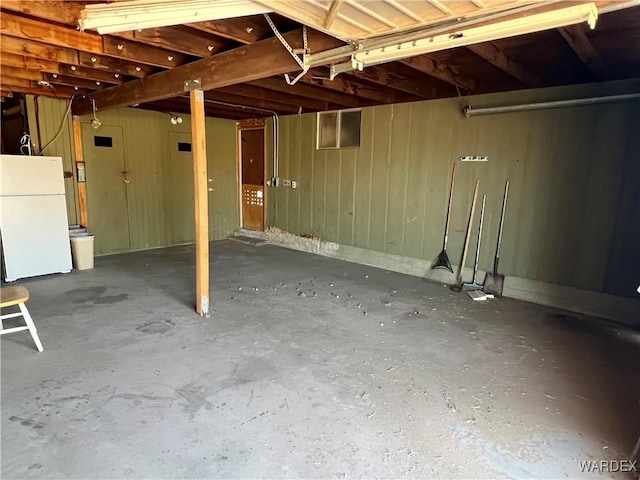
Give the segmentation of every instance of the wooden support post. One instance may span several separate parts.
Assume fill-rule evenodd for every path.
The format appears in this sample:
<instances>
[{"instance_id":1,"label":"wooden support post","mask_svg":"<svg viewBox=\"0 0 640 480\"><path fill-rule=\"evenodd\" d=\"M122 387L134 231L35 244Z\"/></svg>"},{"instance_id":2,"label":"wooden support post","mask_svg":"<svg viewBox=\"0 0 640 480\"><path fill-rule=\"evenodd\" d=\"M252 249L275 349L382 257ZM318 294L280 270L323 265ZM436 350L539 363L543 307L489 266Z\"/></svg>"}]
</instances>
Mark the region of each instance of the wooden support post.
<instances>
[{"instance_id":1,"label":"wooden support post","mask_svg":"<svg viewBox=\"0 0 640 480\"><path fill-rule=\"evenodd\" d=\"M195 89L190 92L191 123L192 137L192 150L194 170L195 218L196 262L196 312L203 316L209 316L209 238L208 215L208 195L205 116L204 99L204 92L200 89Z\"/></svg>"},{"instance_id":2,"label":"wooden support post","mask_svg":"<svg viewBox=\"0 0 640 480\"><path fill-rule=\"evenodd\" d=\"M84 170L84 163L82 139L82 130L79 116L72 116L72 122L74 146L76 169L76 176L79 170L80 171ZM79 223L83 226L88 228L87 197L86 183L84 178L77 178L78 208L79 206Z\"/></svg>"}]
</instances>

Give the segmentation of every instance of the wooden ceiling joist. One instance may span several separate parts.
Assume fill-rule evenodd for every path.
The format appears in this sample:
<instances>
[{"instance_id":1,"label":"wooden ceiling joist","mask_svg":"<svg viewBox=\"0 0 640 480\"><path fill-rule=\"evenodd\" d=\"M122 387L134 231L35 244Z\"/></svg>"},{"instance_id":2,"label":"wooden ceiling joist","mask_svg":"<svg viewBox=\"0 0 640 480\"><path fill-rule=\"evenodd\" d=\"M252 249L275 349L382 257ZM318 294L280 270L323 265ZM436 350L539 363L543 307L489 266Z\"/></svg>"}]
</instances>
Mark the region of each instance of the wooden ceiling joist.
<instances>
[{"instance_id":1,"label":"wooden ceiling joist","mask_svg":"<svg viewBox=\"0 0 640 480\"><path fill-rule=\"evenodd\" d=\"M78 52L78 60L77 65L99 70L107 71L116 74L129 76L133 77L142 78L150 74L154 71L154 67L145 64L132 62L107 56L85 53L87 52Z\"/></svg>"},{"instance_id":2,"label":"wooden ceiling joist","mask_svg":"<svg viewBox=\"0 0 640 480\"><path fill-rule=\"evenodd\" d=\"M357 71L349 72L348 75L367 80L377 84L386 86L402 92L408 93L422 99L432 99L438 96L450 96L455 94L455 90L452 86L433 78L429 82L429 77L421 79L412 78L408 76L403 72L398 72L397 69L389 67L374 66L366 68L362 71ZM444 92L448 92L446 95L440 95Z\"/></svg>"},{"instance_id":3,"label":"wooden ceiling joist","mask_svg":"<svg viewBox=\"0 0 640 480\"><path fill-rule=\"evenodd\" d=\"M127 32L119 36L145 44L157 47L162 48L168 51L174 51L193 56L200 57L207 57L224 50L230 42L226 40L223 40L205 32L177 26L178 27L151 28L140 31Z\"/></svg>"},{"instance_id":4,"label":"wooden ceiling joist","mask_svg":"<svg viewBox=\"0 0 640 480\"><path fill-rule=\"evenodd\" d=\"M530 87L538 87L542 86L541 80L539 76L532 73L524 66L514 59L509 56L492 42L471 45L464 47L491 64L500 69L519 81L524 85Z\"/></svg>"},{"instance_id":5,"label":"wooden ceiling joist","mask_svg":"<svg viewBox=\"0 0 640 480\"><path fill-rule=\"evenodd\" d=\"M104 54L110 56L131 61L135 63L141 63L158 67L171 68L184 64L188 59L186 55L133 41L127 39L108 36L104 36Z\"/></svg>"},{"instance_id":6,"label":"wooden ceiling joist","mask_svg":"<svg viewBox=\"0 0 640 480\"><path fill-rule=\"evenodd\" d=\"M42 19L54 20L55 22L64 24L70 26L77 27L80 13L84 7L82 3L72 1L56 0L2 0L0 5L3 10L9 10Z\"/></svg>"},{"instance_id":7,"label":"wooden ceiling joist","mask_svg":"<svg viewBox=\"0 0 640 480\"><path fill-rule=\"evenodd\" d=\"M77 64L79 60L78 55L78 51L74 49L60 47L21 38L14 37L3 34L0 46L2 50L2 54L8 53L69 64Z\"/></svg>"},{"instance_id":8,"label":"wooden ceiling joist","mask_svg":"<svg viewBox=\"0 0 640 480\"><path fill-rule=\"evenodd\" d=\"M401 60L400 62L414 69L452 85L456 85L463 88L469 92L475 92L478 88L475 79L463 75L456 71L448 65L442 64L433 58L427 55L422 55Z\"/></svg>"},{"instance_id":9,"label":"wooden ceiling joist","mask_svg":"<svg viewBox=\"0 0 640 480\"><path fill-rule=\"evenodd\" d=\"M298 113L298 107L294 105L278 102L264 98L259 98L251 96L236 94L237 90L232 89L235 87L241 87L241 85L230 87L230 90L224 89L216 89L205 92L208 99L226 103L232 105L251 107L272 111L274 111L280 115L293 114Z\"/></svg>"},{"instance_id":10,"label":"wooden ceiling joist","mask_svg":"<svg viewBox=\"0 0 640 480\"><path fill-rule=\"evenodd\" d=\"M301 78L300 82L321 87L325 89L349 95L353 95L382 104L393 103L395 99L395 95L392 91L380 89L376 86L356 81L357 79L343 75L339 75L330 81L328 69L318 68L310 70L305 76Z\"/></svg>"},{"instance_id":11,"label":"wooden ceiling joist","mask_svg":"<svg viewBox=\"0 0 640 480\"><path fill-rule=\"evenodd\" d=\"M50 73L59 73L59 63L50 60L3 52L0 56L0 64L4 67L8 66L28 70L33 70Z\"/></svg>"},{"instance_id":12,"label":"wooden ceiling joist","mask_svg":"<svg viewBox=\"0 0 640 480\"><path fill-rule=\"evenodd\" d=\"M77 87L89 89L102 89L110 85L104 82L89 80L87 79L58 74L44 73L44 79L50 83L56 85L63 85L73 87Z\"/></svg>"},{"instance_id":13,"label":"wooden ceiling joist","mask_svg":"<svg viewBox=\"0 0 640 480\"><path fill-rule=\"evenodd\" d=\"M261 80L254 82L248 82L244 84L233 85L216 89L216 91L221 91L245 97L259 99L264 99L286 107L288 105L299 111L311 111L325 110L329 109L329 103L321 99L304 97L285 93L260 86Z\"/></svg>"},{"instance_id":14,"label":"wooden ceiling joist","mask_svg":"<svg viewBox=\"0 0 640 480\"><path fill-rule=\"evenodd\" d=\"M200 86L204 91L254 80L295 70L298 65L275 37L225 52L165 71L90 95L102 109L124 106L169 98L184 93L186 80L200 79ZM342 45L340 41L314 31L308 31L309 45L316 51L322 51ZM302 32L298 30L284 35L288 43L294 48L301 48ZM75 104L74 114L84 114L90 111L89 101Z\"/></svg>"},{"instance_id":15,"label":"wooden ceiling joist","mask_svg":"<svg viewBox=\"0 0 640 480\"><path fill-rule=\"evenodd\" d=\"M44 86L38 85L36 81L8 78L0 75L0 83L5 89L9 89L14 92L35 95L41 95L60 98L67 99L75 95L83 95L88 92L84 89L75 90L74 88L62 86L52 88Z\"/></svg>"},{"instance_id":16,"label":"wooden ceiling joist","mask_svg":"<svg viewBox=\"0 0 640 480\"><path fill-rule=\"evenodd\" d=\"M35 70L31 70L8 66L3 64L0 73L3 78L13 78L18 79L39 81L44 80L42 72Z\"/></svg>"},{"instance_id":17,"label":"wooden ceiling joist","mask_svg":"<svg viewBox=\"0 0 640 480\"><path fill-rule=\"evenodd\" d=\"M269 77L252 82L248 82L252 85L260 86L272 90L288 95L292 95L297 98L322 99L323 102L334 104L341 107L359 107L363 105L363 101L356 96L331 91L327 91L319 87L299 82L293 85L287 84L283 77Z\"/></svg>"},{"instance_id":18,"label":"wooden ceiling joist","mask_svg":"<svg viewBox=\"0 0 640 480\"><path fill-rule=\"evenodd\" d=\"M103 53L102 40L102 36L86 32L81 32L73 29L23 17L18 16L11 13L3 13L0 17L0 34L36 41L87 52L99 54Z\"/></svg>"},{"instance_id":19,"label":"wooden ceiling joist","mask_svg":"<svg viewBox=\"0 0 640 480\"><path fill-rule=\"evenodd\" d=\"M185 26L243 44L249 44L254 43L264 38L271 32L270 28L263 19L257 21L252 17L243 17L221 20L209 21L191 24Z\"/></svg>"},{"instance_id":20,"label":"wooden ceiling joist","mask_svg":"<svg viewBox=\"0 0 640 480\"><path fill-rule=\"evenodd\" d=\"M96 81L113 84L121 84L124 80L121 76L117 77L112 73L106 71L75 66L76 65L66 65L60 64L60 73L67 76Z\"/></svg>"},{"instance_id":21,"label":"wooden ceiling joist","mask_svg":"<svg viewBox=\"0 0 640 480\"><path fill-rule=\"evenodd\" d=\"M610 77L610 73L608 68L602 58L593 45L587 36L585 27L582 25L574 25L558 29L559 32L566 42L597 79L604 80Z\"/></svg>"}]
</instances>

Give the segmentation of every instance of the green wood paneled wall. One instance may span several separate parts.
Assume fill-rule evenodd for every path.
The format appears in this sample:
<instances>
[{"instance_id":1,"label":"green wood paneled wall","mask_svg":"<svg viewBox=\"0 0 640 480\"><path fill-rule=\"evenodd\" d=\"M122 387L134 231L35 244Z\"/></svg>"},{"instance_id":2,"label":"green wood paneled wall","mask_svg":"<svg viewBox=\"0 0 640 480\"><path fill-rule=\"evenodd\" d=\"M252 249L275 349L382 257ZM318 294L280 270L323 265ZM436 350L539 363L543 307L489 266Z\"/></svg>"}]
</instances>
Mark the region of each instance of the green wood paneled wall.
<instances>
[{"instance_id":1,"label":"green wood paneled wall","mask_svg":"<svg viewBox=\"0 0 640 480\"><path fill-rule=\"evenodd\" d=\"M68 223L73 224L78 222L77 191L75 183L75 173L73 143L73 136L71 126L72 117L69 113L65 118L68 102L46 97L40 97L26 96L30 132L35 149L35 153L40 154L42 148L54 139L61 126L62 130L58 138L47 147L43 154L49 156L62 156L64 170L74 172L73 177L65 178L65 186L67 205ZM63 119L65 123L62 126Z\"/></svg>"},{"instance_id":2,"label":"green wood paneled wall","mask_svg":"<svg viewBox=\"0 0 640 480\"><path fill-rule=\"evenodd\" d=\"M416 258L434 259L441 249L452 163L464 155L489 155L489 163L460 163L458 167L448 250L453 263L459 263L475 178L480 178L480 196L487 194L484 235L480 258L480 269L490 269L493 262L504 182L511 181L501 256L501 273L557 284L633 297L638 284L640 209L639 137L637 133L640 101L550 109L465 118L461 111L461 98L364 108L362 112L361 146L357 149L315 150L316 114L288 116L280 119L280 178L296 180L300 188L269 188L269 224L296 234L310 234L327 241ZM518 104L549 100L614 94L639 88L638 81L485 95L469 99L474 107ZM466 264L472 266L476 229ZM477 207L475 223L477 228L479 211Z\"/></svg>"},{"instance_id":3,"label":"green wood paneled wall","mask_svg":"<svg viewBox=\"0 0 640 480\"><path fill-rule=\"evenodd\" d=\"M131 182L128 188L128 209L131 249L136 250L171 245L179 238L181 242L194 240L194 231L174 235L174 230L185 223L174 221L176 214L172 214L171 203L174 197L194 196L188 186L175 188L172 176L172 149L177 148L172 142L171 132L184 133L190 143L190 117L182 114L183 124L171 125L169 115L132 108L97 111L102 124L122 127L124 139L124 155ZM236 173L236 132L235 121L207 118L207 148L209 187L209 220L211 240L226 238L238 228L237 213L238 203ZM66 101L38 97L38 114L42 143L53 137L59 126L66 107ZM47 155L62 155L66 169L75 171L73 164L71 118L70 116L61 136L47 151ZM67 179L66 184L70 224L77 221L77 203L74 179ZM193 202L180 201L184 211L178 214L193 215ZM29 111L31 128L34 133L35 111L32 98ZM91 116L82 116L81 123L89 123ZM98 179L88 178L87 188Z\"/></svg>"}]
</instances>

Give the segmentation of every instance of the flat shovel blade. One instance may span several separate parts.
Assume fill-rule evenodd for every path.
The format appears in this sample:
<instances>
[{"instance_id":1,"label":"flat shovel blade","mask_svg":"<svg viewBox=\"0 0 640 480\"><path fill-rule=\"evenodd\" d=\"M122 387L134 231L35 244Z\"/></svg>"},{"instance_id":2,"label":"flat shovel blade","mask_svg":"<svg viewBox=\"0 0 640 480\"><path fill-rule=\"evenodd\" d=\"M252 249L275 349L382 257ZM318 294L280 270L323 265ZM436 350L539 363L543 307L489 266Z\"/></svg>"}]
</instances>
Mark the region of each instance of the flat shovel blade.
<instances>
[{"instance_id":1,"label":"flat shovel blade","mask_svg":"<svg viewBox=\"0 0 640 480\"><path fill-rule=\"evenodd\" d=\"M488 272L485 277L482 290L486 293L491 294L498 298L502 297L504 281L504 275L499 274L495 274Z\"/></svg>"}]
</instances>

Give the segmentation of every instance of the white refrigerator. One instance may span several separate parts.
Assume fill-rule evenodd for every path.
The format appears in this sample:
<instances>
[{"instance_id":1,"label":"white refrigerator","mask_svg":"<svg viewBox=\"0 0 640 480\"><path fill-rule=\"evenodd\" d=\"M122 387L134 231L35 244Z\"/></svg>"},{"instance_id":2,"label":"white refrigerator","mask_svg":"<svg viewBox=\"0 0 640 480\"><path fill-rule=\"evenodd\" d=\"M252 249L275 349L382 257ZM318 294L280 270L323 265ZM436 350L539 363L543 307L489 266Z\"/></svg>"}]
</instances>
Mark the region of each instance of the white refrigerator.
<instances>
[{"instance_id":1,"label":"white refrigerator","mask_svg":"<svg viewBox=\"0 0 640 480\"><path fill-rule=\"evenodd\" d=\"M9 155L0 155L0 234L4 266L3 271L5 281L13 281L23 278L55 273L69 273L72 267L64 184L64 176L62 158L56 157Z\"/></svg>"}]
</instances>

